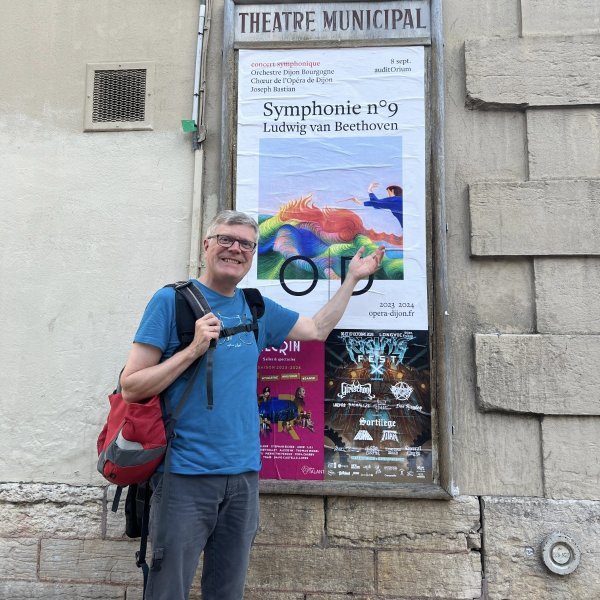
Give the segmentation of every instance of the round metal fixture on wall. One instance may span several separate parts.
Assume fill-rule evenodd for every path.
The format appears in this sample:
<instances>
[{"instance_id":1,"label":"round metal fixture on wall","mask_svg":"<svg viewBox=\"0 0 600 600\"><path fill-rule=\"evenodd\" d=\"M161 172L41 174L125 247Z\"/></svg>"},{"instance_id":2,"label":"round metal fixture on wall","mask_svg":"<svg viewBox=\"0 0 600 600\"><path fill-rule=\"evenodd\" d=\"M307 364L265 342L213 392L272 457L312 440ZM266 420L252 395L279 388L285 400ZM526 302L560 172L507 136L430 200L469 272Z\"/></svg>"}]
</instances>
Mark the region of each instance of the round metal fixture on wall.
<instances>
[{"instance_id":1,"label":"round metal fixture on wall","mask_svg":"<svg viewBox=\"0 0 600 600\"><path fill-rule=\"evenodd\" d=\"M579 566L581 555L580 549L574 539L566 534L555 532L547 537L542 545L542 556L545 566L552 572L561 575L566 575L572 573Z\"/></svg>"}]
</instances>

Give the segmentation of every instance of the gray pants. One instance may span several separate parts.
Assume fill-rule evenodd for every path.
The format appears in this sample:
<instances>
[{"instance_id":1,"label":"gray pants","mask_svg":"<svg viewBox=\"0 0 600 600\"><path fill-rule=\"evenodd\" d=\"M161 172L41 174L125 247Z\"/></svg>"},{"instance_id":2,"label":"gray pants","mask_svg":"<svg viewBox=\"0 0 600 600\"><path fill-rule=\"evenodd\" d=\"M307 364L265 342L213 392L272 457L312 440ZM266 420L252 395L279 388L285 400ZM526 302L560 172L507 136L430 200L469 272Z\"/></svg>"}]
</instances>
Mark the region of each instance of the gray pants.
<instances>
[{"instance_id":1,"label":"gray pants","mask_svg":"<svg viewBox=\"0 0 600 600\"><path fill-rule=\"evenodd\" d=\"M153 548L162 546L164 553L160 571L151 568L146 593L146 600L187 600L202 551L204 551L202 579L202 600L242 600L251 547L258 528L259 503L258 498L258 473L251 472L237 475L192 476L169 474L167 506L161 508L163 486L162 475L155 475L153 482L156 486L153 494L150 516L150 538ZM158 517L165 520L163 527L158 527ZM160 528L162 540L155 539Z\"/></svg>"}]
</instances>

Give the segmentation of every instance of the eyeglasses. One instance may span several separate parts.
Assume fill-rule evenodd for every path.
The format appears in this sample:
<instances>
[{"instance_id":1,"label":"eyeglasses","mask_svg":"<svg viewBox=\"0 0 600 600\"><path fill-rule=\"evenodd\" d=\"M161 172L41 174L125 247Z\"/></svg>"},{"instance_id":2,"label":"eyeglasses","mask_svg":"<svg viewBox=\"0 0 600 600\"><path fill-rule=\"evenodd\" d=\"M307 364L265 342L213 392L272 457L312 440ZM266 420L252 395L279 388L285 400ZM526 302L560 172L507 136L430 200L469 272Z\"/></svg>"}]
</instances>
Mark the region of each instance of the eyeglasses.
<instances>
[{"instance_id":1,"label":"eyeglasses","mask_svg":"<svg viewBox=\"0 0 600 600\"><path fill-rule=\"evenodd\" d=\"M252 241L233 237L227 235L221 234L215 234L217 235L208 236L207 239L211 239L216 238L217 243L221 246L226 248L230 248L237 241L241 250L248 252L252 252L257 248L257 243Z\"/></svg>"}]
</instances>

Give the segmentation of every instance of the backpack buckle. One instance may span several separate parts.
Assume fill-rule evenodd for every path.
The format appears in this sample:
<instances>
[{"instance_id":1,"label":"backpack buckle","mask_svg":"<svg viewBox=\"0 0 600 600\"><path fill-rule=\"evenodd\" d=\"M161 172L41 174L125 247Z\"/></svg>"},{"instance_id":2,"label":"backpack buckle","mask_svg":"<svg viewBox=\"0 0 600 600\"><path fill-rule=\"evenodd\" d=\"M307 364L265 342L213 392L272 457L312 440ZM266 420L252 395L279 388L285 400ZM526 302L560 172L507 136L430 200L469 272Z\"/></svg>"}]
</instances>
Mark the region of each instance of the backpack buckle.
<instances>
[{"instance_id":1,"label":"backpack buckle","mask_svg":"<svg viewBox=\"0 0 600 600\"><path fill-rule=\"evenodd\" d=\"M147 564L145 558L140 559L140 551L137 551L135 554L136 562L136 566L139 568L143 567L142 566Z\"/></svg>"},{"instance_id":2,"label":"backpack buckle","mask_svg":"<svg viewBox=\"0 0 600 600\"><path fill-rule=\"evenodd\" d=\"M165 422L165 432L167 441L173 440L176 436L175 428L176 424L176 420L169 416L169 417Z\"/></svg>"}]
</instances>

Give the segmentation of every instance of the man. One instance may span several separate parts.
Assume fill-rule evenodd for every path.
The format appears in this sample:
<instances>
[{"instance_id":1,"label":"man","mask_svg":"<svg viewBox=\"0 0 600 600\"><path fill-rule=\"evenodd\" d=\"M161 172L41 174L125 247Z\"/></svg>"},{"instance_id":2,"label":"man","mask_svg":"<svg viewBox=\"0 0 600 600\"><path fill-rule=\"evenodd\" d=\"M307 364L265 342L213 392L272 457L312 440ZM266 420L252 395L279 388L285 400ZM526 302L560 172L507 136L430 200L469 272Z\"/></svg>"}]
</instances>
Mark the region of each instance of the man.
<instances>
[{"instance_id":1,"label":"man","mask_svg":"<svg viewBox=\"0 0 600 600\"><path fill-rule=\"evenodd\" d=\"M148 600L187 600L200 556L203 550L202 600L242 600L251 546L258 527L258 473L260 466L259 420L256 398L256 369L259 352L267 346L280 346L285 340L325 340L342 315L358 281L376 271L382 260L383 248L364 258L362 247L350 263L345 281L328 303L312 317L300 316L265 297L265 313L259 320L258 345L250 331L218 339L222 325L251 321L250 311L238 284L250 270L258 238L258 226L253 219L241 212L223 211L210 223L203 243L205 268L199 279L194 281L206 297L212 311L196 321L193 342L179 352L174 352L180 343L176 333L174 289L164 287L154 295L147 306L121 378L123 398L128 402L138 402L164 391L172 408L176 406L188 379L187 369L206 352L212 340L216 341L213 372L213 406L207 404L206 368L203 364L191 395L179 417L173 442L166 506L161 507L162 473L155 474L153 481L155 488L150 518L150 538L155 542L159 515L163 522L161 542L164 552L160 570L151 569L146 596Z\"/></svg>"}]
</instances>

